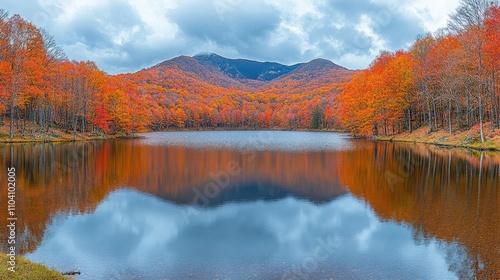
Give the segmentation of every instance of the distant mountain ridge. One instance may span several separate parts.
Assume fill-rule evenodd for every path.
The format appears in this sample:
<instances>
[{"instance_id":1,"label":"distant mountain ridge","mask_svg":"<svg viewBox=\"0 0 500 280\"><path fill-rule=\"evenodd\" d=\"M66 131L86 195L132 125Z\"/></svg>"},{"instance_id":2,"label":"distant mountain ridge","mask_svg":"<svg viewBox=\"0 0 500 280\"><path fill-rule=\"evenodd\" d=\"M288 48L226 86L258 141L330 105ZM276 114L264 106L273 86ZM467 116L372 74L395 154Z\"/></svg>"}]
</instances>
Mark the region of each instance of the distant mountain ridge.
<instances>
[{"instance_id":1,"label":"distant mountain ridge","mask_svg":"<svg viewBox=\"0 0 500 280\"><path fill-rule=\"evenodd\" d=\"M260 62L244 59L229 59L212 53L208 54L195 55L193 58L197 60L201 64L208 68L215 69L234 79L245 79L263 81L267 82L289 73L305 64L302 63L289 66L273 62Z\"/></svg>"},{"instance_id":2,"label":"distant mountain ridge","mask_svg":"<svg viewBox=\"0 0 500 280\"><path fill-rule=\"evenodd\" d=\"M353 72L326 59L316 59L306 63L301 63L290 65L285 65L274 62L261 62L245 59L229 59L213 53L202 53L192 57L188 56L180 56L160 63L148 69L160 69L167 68L173 70L180 70L186 75L198 80L214 85L230 89L235 89L253 92L259 89L271 87L275 84L285 85L298 83L304 85L316 80L321 84L336 82L344 78L345 74Z\"/></svg>"},{"instance_id":3,"label":"distant mountain ridge","mask_svg":"<svg viewBox=\"0 0 500 280\"><path fill-rule=\"evenodd\" d=\"M226 88L232 88L244 90L250 90L240 82L220 71L214 68L210 68L198 62L194 57L184 56L180 56L163 62L151 68L152 69L157 69L166 68L174 70L179 70L188 76L213 85L220 86Z\"/></svg>"}]
</instances>

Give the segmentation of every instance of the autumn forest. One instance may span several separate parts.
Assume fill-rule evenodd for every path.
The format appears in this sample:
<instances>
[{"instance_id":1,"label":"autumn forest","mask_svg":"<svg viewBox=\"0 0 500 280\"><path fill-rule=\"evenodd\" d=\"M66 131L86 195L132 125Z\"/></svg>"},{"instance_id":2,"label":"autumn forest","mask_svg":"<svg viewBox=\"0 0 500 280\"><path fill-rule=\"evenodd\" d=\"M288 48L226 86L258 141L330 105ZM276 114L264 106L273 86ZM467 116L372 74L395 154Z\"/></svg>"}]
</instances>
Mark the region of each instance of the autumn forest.
<instances>
[{"instance_id":1,"label":"autumn forest","mask_svg":"<svg viewBox=\"0 0 500 280\"><path fill-rule=\"evenodd\" d=\"M222 68L229 63L244 63L254 65L249 61L225 59L214 54L191 57L182 56L134 73L110 75L101 70L91 61L82 62L69 60L51 35L17 15L10 15L5 11L0 11L0 125L8 127L10 138L28 135L44 137L55 134L57 129L76 135L128 134L143 131L177 129L329 129L346 130L357 136L391 135L427 127L429 132L444 130L450 133L466 130L479 126L482 142L486 141L488 133L500 128L500 105L498 89L500 61L500 8L485 1L462 1L461 5L450 18L448 27L434 34L421 35L408 50L381 53L367 70L351 71L326 60L319 59L293 66L262 64L271 69L269 73L282 73L272 77L263 75L252 77Z\"/></svg>"},{"instance_id":2,"label":"autumn forest","mask_svg":"<svg viewBox=\"0 0 500 280\"><path fill-rule=\"evenodd\" d=\"M0 199L0 219L10 223L0 229L0 279L69 279L167 279L456 279L500 279L500 0L412 1L293 1L192 1L74 1L5 1L0 8L0 170L5 199Z\"/></svg>"},{"instance_id":3,"label":"autumn forest","mask_svg":"<svg viewBox=\"0 0 500 280\"><path fill-rule=\"evenodd\" d=\"M462 1L461 5L451 17L447 28L434 35L429 34L419 37L409 50L392 53L384 52L364 71L355 75L350 83L346 84L343 91L337 98L337 106L342 126L356 134L365 136L382 134L387 135L397 132L413 130L427 125L429 132L445 129L451 134L457 130L466 130L479 125L481 141L485 141L485 122L491 122L491 132L500 128L498 82L498 74L500 59L500 7L485 1Z\"/></svg>"}]
</instances>

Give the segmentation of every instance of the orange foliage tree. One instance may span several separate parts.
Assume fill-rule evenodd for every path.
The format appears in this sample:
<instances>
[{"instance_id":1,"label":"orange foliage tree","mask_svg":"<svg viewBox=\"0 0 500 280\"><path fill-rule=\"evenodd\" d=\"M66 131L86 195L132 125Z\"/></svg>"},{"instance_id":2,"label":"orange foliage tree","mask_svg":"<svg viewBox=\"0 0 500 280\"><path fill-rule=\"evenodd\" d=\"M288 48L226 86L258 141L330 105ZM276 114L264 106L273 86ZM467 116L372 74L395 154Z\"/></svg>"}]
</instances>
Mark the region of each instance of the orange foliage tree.
<instances>
[{"instance_id":1,"label":"orange foliage tree","mask_svg":"<svg viewBox=\"0 0 500 280\"><path fill-rule=\"evenodd\" d=\"M468 129L478 125L482 142L486 141L484 123L491 122L491 132L500 127L500 106L498 90L498 73L500 57L500 12L497 2L462 0L457 10L451 17L448 29L433 35L429 34L419 38L407 52L401 51L394 53L383 52L372 64L369 68L358 74L348 83L344 85L342 92L337 98L336 110L341 124L355 135L369 136L382 134L389 135L404 131L412 132L416 128L428 125L429 133L442 129L447 129L451 135L455 130Z\"/></svg>"}]
</instances>

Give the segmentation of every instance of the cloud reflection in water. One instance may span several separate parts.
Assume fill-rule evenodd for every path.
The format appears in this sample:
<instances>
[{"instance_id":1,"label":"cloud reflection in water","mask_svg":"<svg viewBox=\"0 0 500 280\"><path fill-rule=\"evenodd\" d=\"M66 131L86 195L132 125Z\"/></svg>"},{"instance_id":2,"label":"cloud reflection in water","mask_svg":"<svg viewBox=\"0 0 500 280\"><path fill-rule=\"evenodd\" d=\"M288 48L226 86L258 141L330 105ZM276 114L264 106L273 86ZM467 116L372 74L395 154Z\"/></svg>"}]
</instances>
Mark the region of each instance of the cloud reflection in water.
<instances>
[{"instance_id":1,"label":"cloud reflection in water","mask_svg":"<svg viewBox=\"0 0 500 280\"><path fill-rule=\"evenodd\" d=\"M34 261L41 262L60 271L78 270L82 273L77 279L157 279L164 276L170 279L280 279L284 276L291 278L374 278L394 279L408 277L426 279L452 279L457 278L447 270L446 251L454 246L435 240L427 240L424 245L414 241L411 228L391 222L381 222L368 206L350 195L343 196L329 203L318 205L291 197L273 201L259 201L240 203L229 203L213 208L196 208L196 214L186 219L184 213L194 206L180 206L133 190L123 189L111 193L92 213L81 215L59 215L53 219L39 249L25 256ZM316 248L323 248L326 259L311 263ZM324 242L332 242L329 253L324 247Z\"/></svg>"}]
</instances>

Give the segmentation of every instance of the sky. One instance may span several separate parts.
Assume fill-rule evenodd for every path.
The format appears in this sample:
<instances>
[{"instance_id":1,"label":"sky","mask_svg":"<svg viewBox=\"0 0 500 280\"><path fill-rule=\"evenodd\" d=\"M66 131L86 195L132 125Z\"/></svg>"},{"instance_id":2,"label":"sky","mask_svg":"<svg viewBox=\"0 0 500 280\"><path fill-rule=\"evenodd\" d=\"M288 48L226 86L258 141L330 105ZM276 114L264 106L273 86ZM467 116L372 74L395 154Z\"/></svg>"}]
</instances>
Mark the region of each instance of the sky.
<instances>
[{"instance_id":1,"label":"sky","mask_svg":"<svg viewBox=\"0 0 500 280\"><path fill-rule=\"evenodd\" d=\"M350 69L362 69L367 67L382 50L394 51L406 48L412 44L418 35L435 31L446 26L447 18L457 7L460 0L439 1L435 0L317 0L313 1L293 0L131 0L0 0L0 9L6 10L11 14L19 14L39 27L46 29L65 51L70 60L93 60L100 68L112 74L134 72L180 55L193 55L201 53L215 53L230 58L241 58L290 64L309 61L316 58L325 58Z\"/></svg>"}]
</instances>

